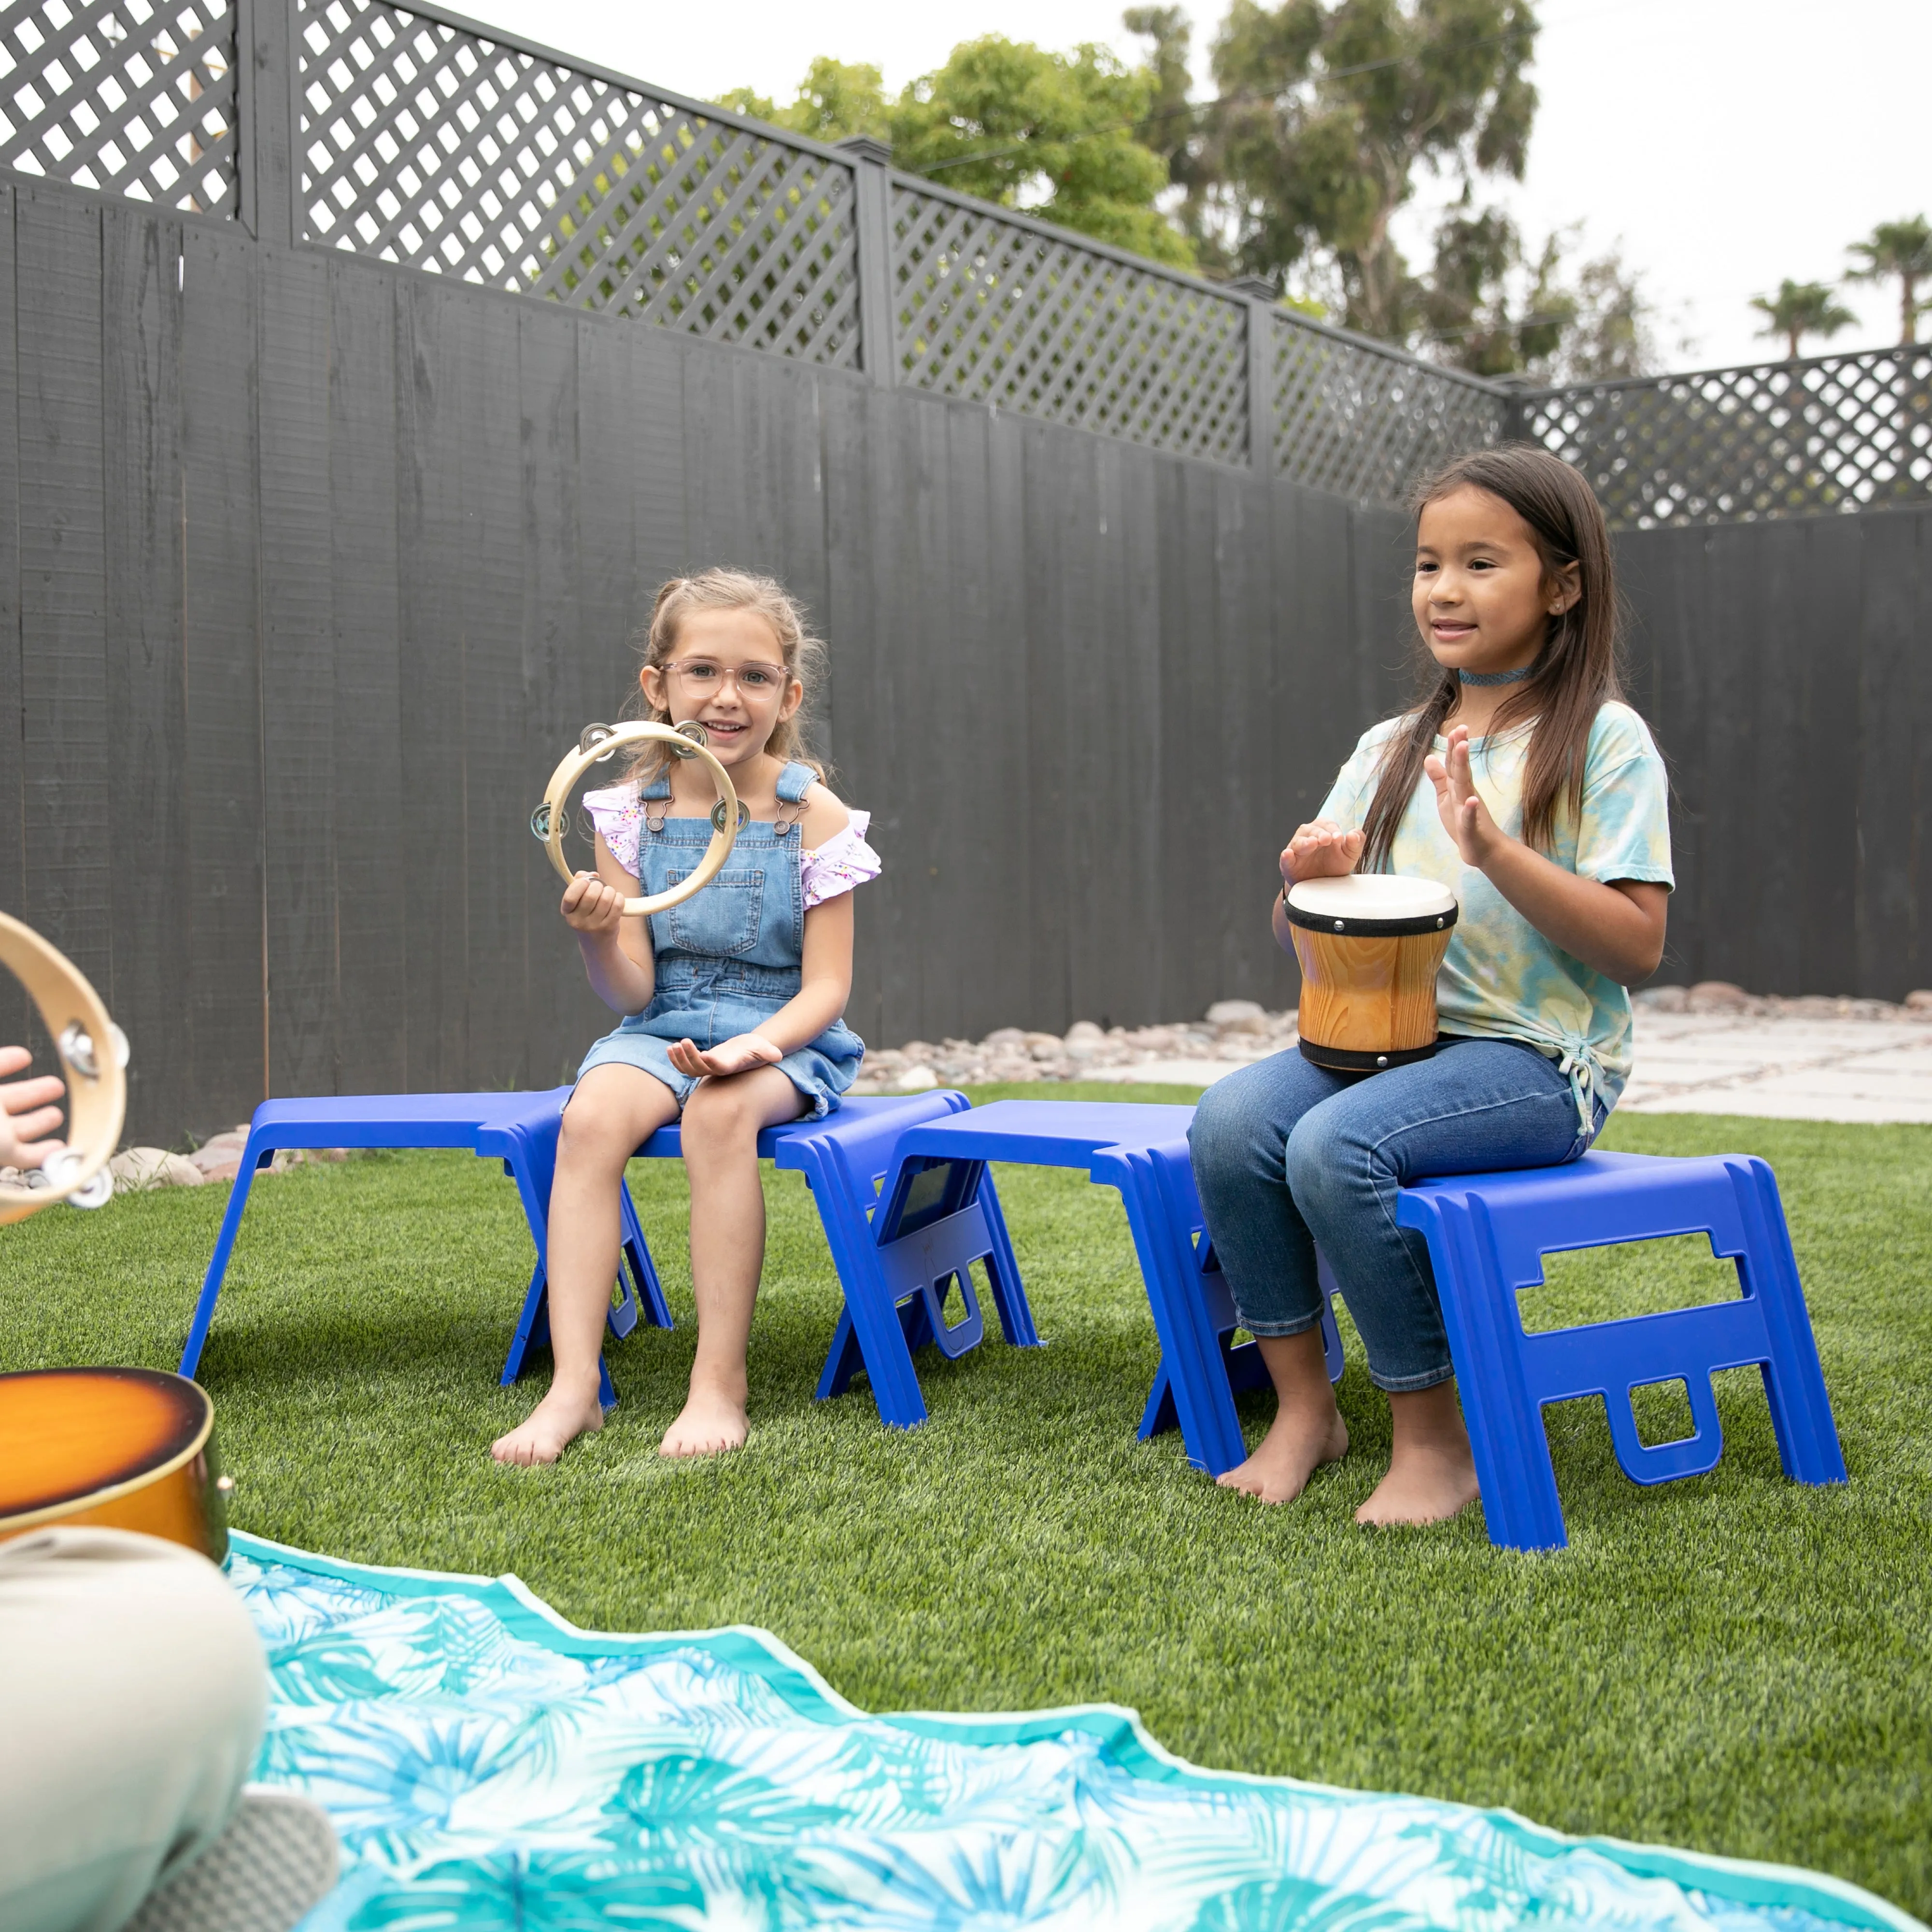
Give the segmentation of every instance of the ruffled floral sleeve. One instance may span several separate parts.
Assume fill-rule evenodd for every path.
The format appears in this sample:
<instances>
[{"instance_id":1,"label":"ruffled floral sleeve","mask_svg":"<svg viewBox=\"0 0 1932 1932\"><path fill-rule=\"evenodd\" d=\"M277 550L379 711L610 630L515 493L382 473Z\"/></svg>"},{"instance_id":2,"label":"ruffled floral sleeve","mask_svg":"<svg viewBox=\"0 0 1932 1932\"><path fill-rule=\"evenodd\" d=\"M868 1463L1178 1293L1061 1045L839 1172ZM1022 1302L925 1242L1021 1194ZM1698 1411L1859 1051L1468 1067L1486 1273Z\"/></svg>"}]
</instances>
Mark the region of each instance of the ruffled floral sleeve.
<instances>
[{"instance_id":1,"label":"ruffled floral sleeve","mask_svg":"<svg viewBox=\"0 0 1932 1932\"><path fill-rule=\"evenodd\" d=\"M878 876L883 868L880 857L866 842L865 835L869 826L869 813L853 810L847 826L818 848L803 852L802 875L804 907L807 910Z\"/></svg>"},{"instance_id":2,"label":"ruffled floral sleeve","mask_svg":"<svg viewBox=\"0 0 1932 1932\"><path fill-rule=\"evenodd\" d=\"M638 848L643 807L638 785L634 783L584 793L581 802L609 853L622 869L634 878L638 877Z\"/></svg>"}]
</instances>

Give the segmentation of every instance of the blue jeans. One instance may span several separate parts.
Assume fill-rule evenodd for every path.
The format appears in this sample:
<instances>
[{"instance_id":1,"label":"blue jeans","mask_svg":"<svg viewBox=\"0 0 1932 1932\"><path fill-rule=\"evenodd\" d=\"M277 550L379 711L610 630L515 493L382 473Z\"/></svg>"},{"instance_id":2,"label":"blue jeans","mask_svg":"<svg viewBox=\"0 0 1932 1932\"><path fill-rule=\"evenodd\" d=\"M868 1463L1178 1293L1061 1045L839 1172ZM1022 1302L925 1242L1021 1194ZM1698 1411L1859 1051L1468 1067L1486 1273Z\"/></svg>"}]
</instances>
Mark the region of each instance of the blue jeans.
<instances>
[{"instance_id":1,"label":"blue jeans","mask_svg":"<svg viewBox=\"0 0 1932 1932\"><path fill-rule=\"evenodd\" d=\"M1394 1209L1400 1187L1424 1177L1565 1164L1587 1149L1569 1080L1537 1048L1507 1040L1458 1039L1427 1060L1366 1076L1336 1074L1316 1066L1292 1048L1225 1077L1204 1094L1190 1132L1192 1162L1207 1226L1244 1327L1256 1336L1292 1336L1318 1324L1322 1304L1316 1262L1318 1243L1366 1348L1372 1380L1387 1391L1418 1390L1450 1378L1454 1372L1426 1245L1420 1233L1396 1226Z\"/></svg>"}]
</instances>

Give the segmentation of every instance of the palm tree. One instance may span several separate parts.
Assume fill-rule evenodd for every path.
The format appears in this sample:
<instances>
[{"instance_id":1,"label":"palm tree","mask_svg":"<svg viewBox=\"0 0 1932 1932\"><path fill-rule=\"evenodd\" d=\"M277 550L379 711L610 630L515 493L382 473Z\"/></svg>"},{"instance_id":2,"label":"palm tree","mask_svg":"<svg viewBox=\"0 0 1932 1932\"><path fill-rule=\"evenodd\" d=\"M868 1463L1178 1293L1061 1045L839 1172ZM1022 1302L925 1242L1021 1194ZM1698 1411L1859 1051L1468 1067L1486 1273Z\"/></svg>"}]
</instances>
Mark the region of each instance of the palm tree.
<instances>
[{"instance_id":1,"label":"palm tree","mask_svg":"<svg viewBox=\"0 0 1932 1932\"><path fill-rule=\"evenodd\" d=\"M1800 284L1786 278L1774 297L1751 297L1750 304L1768 318L1766 326L1758 332L1761 335L1785 337L1788 344L1790 360L1796 361L1800 358L1802 338L1810 334L1828 338L1845 327L1853 326L1858 318L1838 302L1829 285L1816 282Z\"/></svg>"},{"instance_id":2,"label":"palm tree","mask_svg":"<svg viewBox=\"0 0 1932 1932\"><path fill-rule=\"evenodd\" d=\"M1906 220L1876 224L1868 238L1850 245L1847 253L1862 259L1862 266L1850 271L1848 280L1874 283L1896 275L1900 284L1902 345L1916 342L1916 321L1922 310L1932 310L1932 302L1922 304L1917 298L1917 284L1922 279L1932 278L1932 225L1923 214Z\"/></svg>"}]
</instances>

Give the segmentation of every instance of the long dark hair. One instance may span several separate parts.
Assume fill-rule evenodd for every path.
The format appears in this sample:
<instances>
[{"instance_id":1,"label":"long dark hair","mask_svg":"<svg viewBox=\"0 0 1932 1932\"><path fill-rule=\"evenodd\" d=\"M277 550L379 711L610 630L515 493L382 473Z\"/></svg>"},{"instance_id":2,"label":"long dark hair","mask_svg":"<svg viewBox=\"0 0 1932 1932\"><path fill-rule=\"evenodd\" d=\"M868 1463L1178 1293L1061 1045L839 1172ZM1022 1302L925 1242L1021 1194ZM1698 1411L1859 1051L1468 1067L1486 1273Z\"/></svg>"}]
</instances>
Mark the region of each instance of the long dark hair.
<instances>
[{"instance_id":1,"label":"long dark hair","mask_svg":"<svg viewBox=\"0 0 1932 1932\"><path fill-rule=\"evenodd\" d=\"M1618 669L1622 622L1609 536L1600 504L1578 472L1542 448L1518 442L1459 456L1420 485L1411 500L1414 514L1460 488L1473 488L1496 496L1515 511L1528 527L1549 578L1574 563L1580 593L1568 609L1549 618L1544 643L1526 681L1514 688L1492 721L1492 735L1534 719L1522 784L1522 838L1532 847L1548 847L1560 812L1580 814L1588 737L1600 705L1622 696ZM1423 775L1423 764L1460 693L1459 676L1437 665L1417 634L1424 670L1417 707L1387 741L1364 827L1364 870L1387 866L1395 834Z\"/></svg>"}]
</instances>

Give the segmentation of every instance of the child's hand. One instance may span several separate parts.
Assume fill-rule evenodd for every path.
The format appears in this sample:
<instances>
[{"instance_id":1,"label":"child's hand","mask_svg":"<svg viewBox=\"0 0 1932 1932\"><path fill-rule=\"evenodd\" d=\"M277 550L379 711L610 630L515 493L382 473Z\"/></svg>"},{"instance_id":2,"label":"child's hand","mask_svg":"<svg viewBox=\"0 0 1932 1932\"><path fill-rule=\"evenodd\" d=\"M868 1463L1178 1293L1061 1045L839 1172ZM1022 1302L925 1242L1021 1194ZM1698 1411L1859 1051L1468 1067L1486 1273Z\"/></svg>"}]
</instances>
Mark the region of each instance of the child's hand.
<instances>
[{"instance_id":1,"label":"child's hand","mask_svg":"<svg viewBox=\"0 0 1932 1932\"><path fill-rule=\"evenodd\" d=\"M592 872L578 872L567 886L561 903L561 912L571 927L581 934L614 935L619 929L625 897Z\"/></svg>"},{"instance_id":2,"label":"child's hand","mask_svg":"<svg viewBox=\"0 0 1932 1932\"><path fill-rule=\"evenodd\" d=\"M1285 884L1290 886L1306 879L1346 875L1353 871L1360 858L1365 838L1361 830L1346 830L1334 820L1323 819L1301 825L1280 856L1280 869Z\"/></svg>"},{"instance_id":3,"label":"child's hand","mask_svg":"<svg viewBox=\"0 0 1932 1932\"><path fill-rule=\"evenodd\" d=\"M0 1087L0 1166L23 1168L36 1168L63 1144L58 1139L46 1138L60 1126L62 1116L56 1102L64 1095L64 1083L58 1076L48 1076ZM0 1047L0 1076L18 1072L31 1064L31 1053L20 1046Z\"/></svg>"},{"instance_id":4,"label":"child's hand","mask_svg":"<svg viewBox=\"0 0 1932 1932\"><path fill-rule=\"evenodd\" d=\"M1480 868L1504 839L1473 784L1467 727L1457 725L1448 731L1445 754L1430 754L1424 767L1436 788L1441 820L1465 862Z\"/></svg>"},{"instance_id":5,"label":"child's hand","mask_svg":"<svg viewBox=\"0 0 1932 1932\"><path fill-rule=\"evenodd\" d=\"M752 1033L732 1036L709 1051L698 1049L689 1038L675 1042L668 1048L668 1056L676 1070L691 1078L723 1077L776 1064L784 1057L779 1048L760 1034Z\"/></svg>"}]
</instances>

